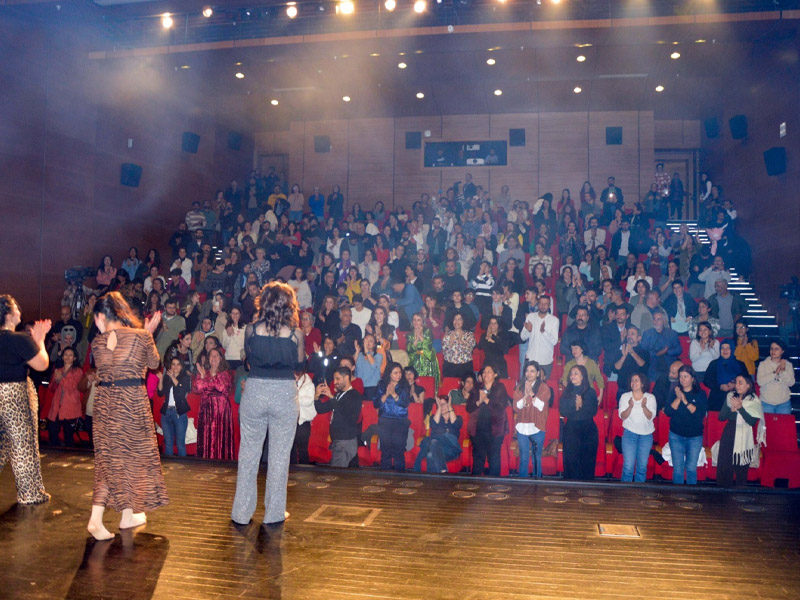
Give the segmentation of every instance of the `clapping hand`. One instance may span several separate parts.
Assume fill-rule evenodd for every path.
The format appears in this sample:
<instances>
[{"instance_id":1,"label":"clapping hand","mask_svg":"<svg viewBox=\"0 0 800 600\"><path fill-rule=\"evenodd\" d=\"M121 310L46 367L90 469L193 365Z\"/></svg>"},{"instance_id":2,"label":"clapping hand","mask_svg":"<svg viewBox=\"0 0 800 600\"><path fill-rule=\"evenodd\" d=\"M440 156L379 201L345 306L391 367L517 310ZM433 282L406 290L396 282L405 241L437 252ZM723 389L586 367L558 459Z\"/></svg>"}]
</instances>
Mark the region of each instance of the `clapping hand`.
<instances>
[{"instance_id":1,"label":"clapping hand","mask_svg":"<svg viewBox=\"0 0 800 600\"><path fill-rule=\"evenodd\" d=\"M152 315L151 318L145 320L144 329L152 335L154 333L161 321L162 315L161 311L158 311Z\"/></svg>"},{"instance_id":2,"label":"clapping hand","mask_svg":"<svg viewBox=\"0 0 800 600\"><path fill-rule=\"evenodd\" d=\"M583 402L582 401L582 395L577 393L576 398L576 410L580 410L582 407Z\"/></svg>"},{"instance_id":3,"label":"clapping hand","mask_svg":"<svg viewBox=\"0 0 800 600\"><path fill-rule=\"evenodd\" d=\"M32 329L31 334L32 339L39 345L43 344L47 334L51 328L52 324L51 320L48 319L44 320L40 320L35 322Z\"/></svg>"}]
</instances>

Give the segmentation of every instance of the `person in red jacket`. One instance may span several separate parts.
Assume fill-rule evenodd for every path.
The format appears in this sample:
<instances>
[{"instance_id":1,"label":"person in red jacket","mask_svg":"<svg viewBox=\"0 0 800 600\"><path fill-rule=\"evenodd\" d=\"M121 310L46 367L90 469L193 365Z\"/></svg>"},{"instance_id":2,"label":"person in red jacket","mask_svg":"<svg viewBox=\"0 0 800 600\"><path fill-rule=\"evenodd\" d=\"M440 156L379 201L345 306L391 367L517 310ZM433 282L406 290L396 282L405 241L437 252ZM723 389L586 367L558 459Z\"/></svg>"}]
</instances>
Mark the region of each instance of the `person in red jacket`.
<instances>
[{"instance_id":1,"label":"person in red jacket","mask_svg":"<svg viewBox=\"0 0 800 600\"><path fill-rule=\"evenodd\" d=\"M68 447L75 446L74 435L78 418L82 416L82 409L81 396L78 386L83 376L83 371L80 367L76 350L72 347L68 347L63 350L61 357L64 365L54 371L51 383L52 399L48 416L48 438L51 446L57 446L64 445ZM59 433L63 429L63 445L59 439Z\"/></svg>"}]
</instances>

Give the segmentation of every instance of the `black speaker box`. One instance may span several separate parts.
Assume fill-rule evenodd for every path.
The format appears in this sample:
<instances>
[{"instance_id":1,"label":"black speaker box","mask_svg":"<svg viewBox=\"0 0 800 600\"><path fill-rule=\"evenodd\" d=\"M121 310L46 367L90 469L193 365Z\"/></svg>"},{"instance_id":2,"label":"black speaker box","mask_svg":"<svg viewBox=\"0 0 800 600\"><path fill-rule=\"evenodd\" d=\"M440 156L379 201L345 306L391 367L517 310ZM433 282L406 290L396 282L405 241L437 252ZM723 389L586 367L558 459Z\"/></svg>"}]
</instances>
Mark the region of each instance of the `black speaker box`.
<instances>
[{"instance_id":1,"label":"black speaker box","mask_svg":"<svg viewBox=\"0 0 800 600\"><path fill-rule=\"evenodd\" d=\"M121 166L120 183L121 185L131 187L138 187L139 185L142 173L142 167L138 165L130 163L123 163Z\"/></svg>"},{"instance_id":2,"label":"black speaker box","mask_svg":"<svg viewBox=\"0 0 800 600\"><path fill-rule=\"evenodd\" d=\"M182 135L182 151L190 153L197 153L200 140L200 135L190 132L184 132Z\"/></svg>"},{"instance_id":3,"label":"black speaker box","mask_svg":"<svg viewBox=\"0 0 800 600\"><path fill-rule=\"evenodd\" d=\"M422 136L421 132L416 131L410 131L405 133L405 149L420 149L422 144Z\"/></svg>"},{"instance_id":4,"label":"black speaker box","mask_svg":"<svg viewBox=\"0 0 800 600\"><path fill-rule=\"evenodd\" d=\"M772 147L763 153L766 170L769 176L776 176L784 174L786 171L787 158L786 160L786 147Z\"/></svg>"},{"instance_id":5,"label":"black speaker box","mask_svg":"<svg viewBox=\"0 0 800 600\"><path fill-rule=\"evenodd\" d=\"M719 136L720 130L719 122L717 118L710 118L704 120L704 125L707 138L716 138Z\"/></svg>"},{"instance_id":6,"label":"black speaker box","mask_svg":"<svg viewBox=\"0 0 800 600\"><path fill-rule=\"evenodd\" d=\"M228 138L227 143L229 149L237 151L241 150L242 140L242 134L237 132L232 131L228 133Z\"/></svg>"},{"instance_id":7,"label":"black speaker box","mask_svg":"<svg viewBox=\"0 0 800 600\"><path fill-rule=\"evenodd\" d=\"M330 136L314 136L314 146L315 152L319 153L323 153L330 152L331 148Z\"/></svg>"},{"instance_id":8,"label":"black speaker box","mask_svg":"<svg viewBox=\"0 0 800 600\"><path fill-rule=\"evenodd\" d=\"M746 139L748 132L748 123L745 115L735 115L729 119L729 123L732 139Z\"/></svg>"},{"instance_id":9,"label":"black speaker box","mask_svg":"<svg viewBox=\"0 0 800 600\"><path fill-rule=\"evenodd\" d=\"M519 128L515 129L509 129L509 146L514 147L524 147L526 144L526 134L524 128Z\"/></svg>"},{"instance_id":10,"label":"black speaker box","mask_svg":"<svg viewBox=\"0 0 800 600\"><path fill-rule=\"evenodd\" d=\"M622 145L623 139L623 127L606 127L606 145Z\"/></svg>"}]
</instances>

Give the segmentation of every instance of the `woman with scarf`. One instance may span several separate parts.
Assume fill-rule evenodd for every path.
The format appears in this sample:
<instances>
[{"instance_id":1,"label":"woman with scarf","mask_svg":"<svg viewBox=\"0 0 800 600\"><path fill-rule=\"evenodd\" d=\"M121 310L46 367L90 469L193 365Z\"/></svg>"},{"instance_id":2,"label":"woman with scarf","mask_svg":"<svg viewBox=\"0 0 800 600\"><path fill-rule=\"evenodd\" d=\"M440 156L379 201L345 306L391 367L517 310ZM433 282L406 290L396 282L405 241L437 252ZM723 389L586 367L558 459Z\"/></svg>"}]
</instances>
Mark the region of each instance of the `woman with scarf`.
<instances>
[{"instance_id":1,"label":"woman with scarf","mask_svg":"<svg viewBox=\"0 0 800 600\"><path fill-rule=\"evenodd\" d=\"M709 389L708 402L708 410L713 411L721 410L730 392L735 390L735 383L737 376L747 374L746 365L734 356L734 343L730 340L723 340L719 346L719 357L711 361L706 370L703 379L704 385Z\"/></svg>"},{"instance_id":2,"label":"woman with scarf","mask_svg":"<svg viewBox=\"0 0 800 600\"><path fill-rule=\"evenodd\" d=\"M765 443L766 429L764 425L761 401L755 393L753 379L748 373L742 373L735 378L734 389L727 394L726 400L719 413L718 420L726 422L719 444L717 470L717 484L721 487L746 486L748 471L752 462L757 459L760 445ZM753 428L758 422L757 439L754 440Z\"/></svg>"}]
</instances>

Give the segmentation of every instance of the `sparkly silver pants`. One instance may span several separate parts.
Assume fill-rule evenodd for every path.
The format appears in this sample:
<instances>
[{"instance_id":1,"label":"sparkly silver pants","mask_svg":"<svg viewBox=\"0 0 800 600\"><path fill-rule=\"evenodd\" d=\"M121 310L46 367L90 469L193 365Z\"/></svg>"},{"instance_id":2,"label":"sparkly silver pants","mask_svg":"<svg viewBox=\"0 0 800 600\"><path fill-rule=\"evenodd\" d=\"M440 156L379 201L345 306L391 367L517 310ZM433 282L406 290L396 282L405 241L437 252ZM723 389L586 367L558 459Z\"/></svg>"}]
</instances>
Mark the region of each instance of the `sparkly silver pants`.
<instances>
[{"instance_id":1,"label":"sparkly silver pants","mask_svg":"<svg viewBox=\"0 0 800 600\"><path fill-rule=\"evenodd\" d=\"M268 453L268 467L264 502L265 506L264 524L284 521L290 455L296 431L299 414L296 386L294 380L275 380L248 378L242 398L239 414L240 420L240 443L236 491L231 516L234 522L245 524L250 521L255 511L258 498L257 477L265 436L269 432Z\"/></svg>"}]
</instances>

